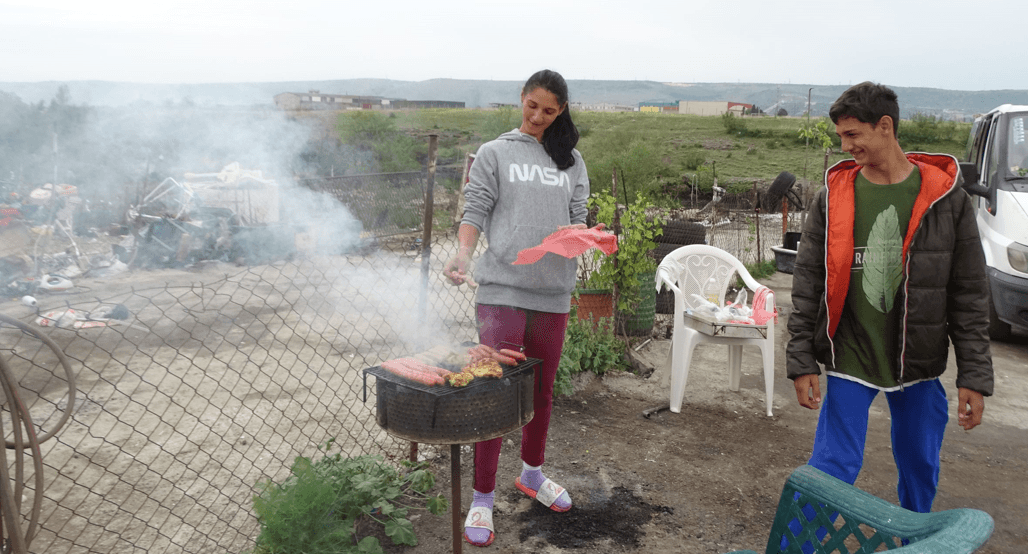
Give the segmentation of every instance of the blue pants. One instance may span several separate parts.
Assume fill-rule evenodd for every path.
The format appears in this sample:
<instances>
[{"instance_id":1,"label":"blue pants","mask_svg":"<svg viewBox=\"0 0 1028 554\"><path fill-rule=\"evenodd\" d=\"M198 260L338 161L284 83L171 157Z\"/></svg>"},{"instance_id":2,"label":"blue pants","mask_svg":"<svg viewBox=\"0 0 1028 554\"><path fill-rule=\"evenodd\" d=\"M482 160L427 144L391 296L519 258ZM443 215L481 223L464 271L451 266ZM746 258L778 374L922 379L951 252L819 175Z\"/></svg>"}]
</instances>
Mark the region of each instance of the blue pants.
<instances>
[{"instance_id":1,"label":"blue pants","mask_svg":"<svg viewBox=\"0 0 1028 554\"><path fill-rule=\"evenodd\" d=\"M948 405L944 388L938 379L915 383L899 391L885 392L891 415L892 449L898 472L898 496L902 507L915 512L929 513L937 491L940 463L940 452L945 428L948 421ZM869 407L880 390L846 379L828 375L826 385L827 389L820 412L812 455L809 464L849 484L854 483L862 467L868 421Z\"/></svg>"}]
</instances>

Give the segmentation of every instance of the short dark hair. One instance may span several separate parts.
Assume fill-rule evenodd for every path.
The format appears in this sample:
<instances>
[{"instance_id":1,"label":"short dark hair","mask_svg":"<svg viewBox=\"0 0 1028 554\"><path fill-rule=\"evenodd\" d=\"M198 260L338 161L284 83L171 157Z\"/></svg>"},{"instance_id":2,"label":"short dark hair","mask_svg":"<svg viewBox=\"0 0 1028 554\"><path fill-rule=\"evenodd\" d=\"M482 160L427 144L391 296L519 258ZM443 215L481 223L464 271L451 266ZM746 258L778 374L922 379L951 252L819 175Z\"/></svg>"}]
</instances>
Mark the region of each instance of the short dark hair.
<instances>
[{"instance_id":1,"label":"short dark hair","mask_svg":"<svg viewBox=\"0 0 1028 554\"><path fill-rule=\"evenodd\" d=\"M865 81L849 88L834 102L829 111L830 118L836 125L842 117L852 117L863 123L867 123L876 126L883 116L888 116L892 119L894 136L898 137L899 115L898 97L893 90L883 85Z\"/></svg>"},{"instance_id":2,"label":"short dark hair","mask_svg":"<svg viewBox=\"0 0 1028 554\"><path fill-rule=\"evenodd\" d=\"M575 161L572 151L576 146L580 136L578 131L571 118L569 106L569 96L567 83L561 75L554 71L545 69L535 73L527 80L522 89L522 96L540 87L555 95L559 104L564 107L563 111L550 125L543 133L542 142L545 151L554 161L559 169L564 170L574 165Z\"/></svg>"}]
</instances>

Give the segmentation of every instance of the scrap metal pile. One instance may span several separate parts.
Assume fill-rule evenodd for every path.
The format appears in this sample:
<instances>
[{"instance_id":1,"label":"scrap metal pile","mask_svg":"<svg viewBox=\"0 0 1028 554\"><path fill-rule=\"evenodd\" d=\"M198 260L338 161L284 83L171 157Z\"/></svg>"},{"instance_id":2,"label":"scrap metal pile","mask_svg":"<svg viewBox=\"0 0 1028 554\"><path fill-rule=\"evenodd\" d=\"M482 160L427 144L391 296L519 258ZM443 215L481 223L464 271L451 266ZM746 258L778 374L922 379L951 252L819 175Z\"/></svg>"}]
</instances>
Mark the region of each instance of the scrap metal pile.
<instances>
[{"instance_id":1,"label":"scrap metal pile","mask_svg":"<svg viewBox=\"0 0 1028 554\"><path fill-rule=\"evenodd\" d=\"M223 261L247 264L267 263L292 257L302 239L303 229L283 223L279 185L258 171L241 169L238 164L231 164L218 173L186 173L181 181L169 177L153 188L137 203L125 210L104 209L104 219L89 211L97 203L84 201L74 186L45 184L26 195L9 192L0 204L0 289L9 297L18 297L42 291L53 292L70 289L78 277L102 277L135 268L183 267L203 261Z\"/></svg>"}]
</instances>

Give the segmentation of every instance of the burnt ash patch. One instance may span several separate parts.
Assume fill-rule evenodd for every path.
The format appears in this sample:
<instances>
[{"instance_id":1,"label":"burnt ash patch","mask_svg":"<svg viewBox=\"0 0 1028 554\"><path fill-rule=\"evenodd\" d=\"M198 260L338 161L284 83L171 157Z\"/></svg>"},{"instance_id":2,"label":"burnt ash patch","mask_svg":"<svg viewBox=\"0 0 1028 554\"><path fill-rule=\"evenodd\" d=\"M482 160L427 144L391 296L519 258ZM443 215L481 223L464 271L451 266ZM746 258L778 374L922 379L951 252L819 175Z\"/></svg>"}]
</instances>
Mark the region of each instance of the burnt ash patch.
<instances>
[{"instance_id":1,"label":"burnt ash patch","mask_svg":"<svg viewBox=\"0 0 1028 554\"><path fill-rule=\"evenodd\" d=\"M640 539L644 534L641 527L650 521L654 514L673 514L673 508L648 504L625 487L614 487L610 496L584 505L577 503L567 513L555 513L536 501L528 511L519 514L520 531L518 536L522 542L536 537L553 546L564 549L585 548L598 541L608 540L620 546L638 548Z\"/></svg>"}]
</instances>

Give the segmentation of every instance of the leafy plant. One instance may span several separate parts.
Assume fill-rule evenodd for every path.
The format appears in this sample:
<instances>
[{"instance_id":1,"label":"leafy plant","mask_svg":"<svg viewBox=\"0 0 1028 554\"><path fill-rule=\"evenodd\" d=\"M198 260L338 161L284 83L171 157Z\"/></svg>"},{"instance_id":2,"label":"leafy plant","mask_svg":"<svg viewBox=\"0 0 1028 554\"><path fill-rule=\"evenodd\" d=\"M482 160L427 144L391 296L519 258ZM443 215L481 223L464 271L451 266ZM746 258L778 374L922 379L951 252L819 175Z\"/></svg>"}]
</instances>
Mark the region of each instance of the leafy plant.
<instances>
[{"instance_id":1,"label":"leafy plant","mask_svg":"<svg viewBox=\"0 0 1028 554\"><path fill-rule=\"evenodd\" d=\"M572 377L580 372L591 372L601 375L609 370L624 367L623 354L627 345L615 336L612 320L603 317L597 325L589 320L579 320L574 312L570 317L555 383L555 394L567 396L573 392Z\"/></svg>"},{"instance_id":2,"label":"leafy plant","mask_svg":"<svg viewBox=\"0 0 1028 554\"><path fill-rule=\"evenodd\" d=\"M597 209L597 221L603 223L618 235L618 249L616 253L601 260L602 253L593 250L594 261L599 261L598 269L590 275L586 285L590 288L616 289L616 310L628 315L633 314L641 298L638 280L639 275L656 271L657 263L648 255L656 246L655 238L662 234L663 219L647 217L646 210L653 205L643 196L639 196L620 213L618 229L613 225L615 212L620 207L608 191L592 193L589 201L590 207Z\"/></svg>"},{"instance_id":3,"label":"leafy plant","mask_svg":"<svg viewBox=\"0 0 1028 554\"><path fill-rule=\"evenodd\" d=\"M833 141L829 131L829 122L828 118L820 118L811 123L804 123L802 127L798 130L798 137L811 142L817 147L823 150L827 150L833 147Z\"/></svg>"},{"instance_id":4,"label":"leafy plant","mask_svg":"<svg viewBox=\"0 0 1028 554\"><path fill-rule=\"evenodd\" d=\"M383 525L385 534L394 544L417 545L412 524L406 515L412 506L403 503L413 499L426 500L426 509L437 516L447 511L447 500L441 496L429 497L427 493L434 485L434 476L421 464L403 463L408 473L401 473L377 456L364 456L345 458L339 453L330 456L327 452L335 440L331 439L318 449L326 453L317 461L297 456L291 469L292 475L282 484L265 481L258 483L259 494L252 499L261 527L255 552L274 554L383 553L381 545L376 537L368 536L357 541L357 524L362 521L371 521Z\"/></svg>"},{"instance_id":5,"label":"leafy plant","mask_svg":"<svg viewBox=\"0 0 1028 554\"><path fill-rule=\"evenodd\" d=\"M824 151L824 168L826 172L829 165L829 157L833 151L833 140L829 130L829 118L819 118L817 121L804 123L798 132L798 137L808 143L813 142L816 146ZM803 176L806 177L807 163L805 159Z\"/></svg>"}]
</instances>

